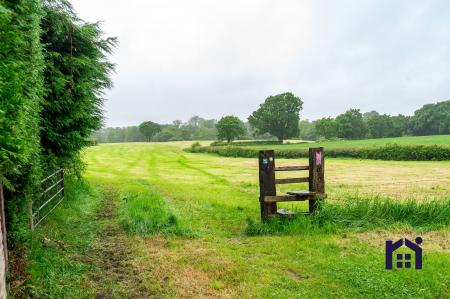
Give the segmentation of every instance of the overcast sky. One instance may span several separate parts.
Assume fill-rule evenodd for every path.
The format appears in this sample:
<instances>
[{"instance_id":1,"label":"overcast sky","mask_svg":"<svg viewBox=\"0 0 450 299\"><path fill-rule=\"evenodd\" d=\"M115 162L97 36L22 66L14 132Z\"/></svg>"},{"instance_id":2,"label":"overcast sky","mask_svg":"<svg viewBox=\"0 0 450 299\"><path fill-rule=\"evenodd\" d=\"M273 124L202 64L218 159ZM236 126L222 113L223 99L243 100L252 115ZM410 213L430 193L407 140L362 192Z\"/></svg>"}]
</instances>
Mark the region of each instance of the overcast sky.
<instances>
[{"instance_id":1,"label":"overcast sky","mask_svg":"<svg viewBox=\"0 0 450 299\"><path fill-rule=\"evenodd\" d=\"M106 126L136 125L145 120L168 123L176 119L186 120L195 114L205 118L219 118L225 115L235 115L244 120L270 95L290 91L303 99L305 105L300 118L314 119L326 116L334 116L350 108L360 108L363 112L372 110L392 114L411 114L423 104L450 99L450 1L387 1L343 0L315 1L283 0L279 1L251 0L136 0L121 1L100 0L71 0L80 18L92 22L102 20L105 33L110 36L117 36L120 43L112 59L117 65L117 71L113 78L115 87L106 93Z\"/></svg>"}]
</instances>

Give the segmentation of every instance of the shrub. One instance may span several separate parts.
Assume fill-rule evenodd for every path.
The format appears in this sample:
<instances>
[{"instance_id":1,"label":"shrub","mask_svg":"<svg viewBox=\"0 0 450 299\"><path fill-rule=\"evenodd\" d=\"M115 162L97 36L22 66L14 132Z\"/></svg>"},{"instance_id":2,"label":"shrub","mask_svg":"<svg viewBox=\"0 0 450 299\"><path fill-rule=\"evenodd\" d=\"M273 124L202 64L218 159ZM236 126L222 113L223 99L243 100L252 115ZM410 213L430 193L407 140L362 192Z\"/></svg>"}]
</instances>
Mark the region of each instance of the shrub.
<instances>
[{"instance_id":1,"label":"shrub","mask_svg":"<svg viewBox=\"0 0 450 299\"><path fill-rule=\"evenodd\" d=\"M271 140L252 140L250 141L233 141L231 144L231 145L236 146L244 146L263 145L277 145L281 144L277 141ZM229 145L228 143L221 141L215 141L211 143L210 146L222 146Z\"/></svg>"},{"instance_id":2,"label":"shrub","mask_svg":"<svg viewBox=\"0 0 450 299\"><path fill-rule=\"evenodd\" d=\"M326 157L367 159L380 160L415 161L425 161L434 160L439 161L446 160L450 160L450 147L438 146L439 145L429 146L424 146L420 145L412 146L402 146L394 144L379 147L367 148L335 148L325 149L325 153ZM254 158L258 157L259 150L251 148L241 147L233 145L231 146L214 146L198 147L194 150L191 149L192 152L212 153L228 157L237 157ZM275 150L276 157L281 158L304 158L309 157L309 151L306 147L299 149L286 149Z\"/></svg>"}]
</instances>

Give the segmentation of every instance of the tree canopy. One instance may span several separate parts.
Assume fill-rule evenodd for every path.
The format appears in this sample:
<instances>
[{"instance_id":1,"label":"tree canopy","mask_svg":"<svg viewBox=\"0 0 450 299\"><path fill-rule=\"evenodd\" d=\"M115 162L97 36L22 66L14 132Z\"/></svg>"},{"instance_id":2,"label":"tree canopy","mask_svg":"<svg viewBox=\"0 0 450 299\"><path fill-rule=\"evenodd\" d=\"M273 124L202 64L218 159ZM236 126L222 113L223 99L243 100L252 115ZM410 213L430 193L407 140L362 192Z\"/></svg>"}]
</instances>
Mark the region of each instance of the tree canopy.
<instances>
[{"instance_id":1,"label":"tree canopy","mask_svg":"<svg viewBox=\"0 0 450 299\"><path fill-rule=\"evenodd\" d=\"M337 121L332 118L328 117L326 118L322 118L315 121L314 122L315 130L318 135L327 139L330 139L334 137L337 137L338 133Z\"/></svg>"},{"instance_id":2,"label":"tree canopy","mask_svg":"<svg viewBox=\"0 0 450 299\"><path fill-rule=\"evenodd\" d=\"M348 139L360 139L365 137L366 131L366 127L364 122L363 117L359 109L350 109L342 114L338 115L335 120L337 124L338 132L338 137Z\"/></svg>"},{"instance_id":3,"label":"tree canopy","mask_svg":"<svg viewBox=\"0 0 450 299\"><path fill-rule=\"evenodd\" d=\"M139 129L140 131L145 137L147 142L151 141L152 137L156 134L161 131L161 127L159 124L149 121L145 121L147 122L144 122L139 125Z\"/></svg>"},{"instance_id":4,"label":"tree canopy","mask_svg":"<svg viewBox=\"0 0 450 299\"><path fill-rule=\"evenodd\" d=\"M278 142L282 143L285 139L298 136L299 130L299 113L302 108L303 103L301 99L290 92L286 92L278 95L268 97L263 104L261 104L259 109L253 112L251 116L249 116L248 120L252 127L256 129L257 134L261 134L268 133L278 138Z\"/></svg>"},{"instance_id":5,"label":"tree canopy","mask_svg":"<svg viewBox=\"0 0 450 299\"><path fill-rule=\"evenodd\" d=\"M245 134L246 130L243 123L237 117L233 116L225 116L220 119L216 125L217 131L218 131L218 135L217 136L219 140L225 140L229 143Z\"/></svg>"},{"instance_id":6,"label":"tree canopy","mask_svg":"<svg viewBox=\"0 0 450 299\"><path fill-rule=\"evenodd\" d=\"M384 114L383 115L377 114L368 116L365 120L366 121L367 133L368 138L396 137L396 133L394 129L394 123L392 117L388 115Z\"/></svg>"},{"instance_id":7,"label":"tree canopy","mask_svg":"<svg viewBox=\"0 0 450 299\"><path fill-rule=\"evenodd\" d=\"M116 43L116 38L102 38L102 32L98 23L93 24L84 22L77 18L67 1L44 1L44 8L45 14L41 24L42 30L41 39L45 49L44 54L46 67L44 73L44 80L46 93L42 102L41 120L41 141L42 147L48 161L61 166L74 163L78 158L79 151L90 143L89 138L94 131L101 128L103 117L102 105L104 100L101 93L112 85L109 76L115 66L108 61L106 55L111 52Z\"/></svg>"},{"instance_id":8,"label":"tree canopy","mask_svg":"<svg viewBox=\"0 0 450 299\"><path fill-rule=\"evenodd\" d=\"M412 130L415 135L421 135L444 134L450 134L450 100L446 100L448 101L439 102L435 104L429 104L425 105L421 108L415 111L414 116L412 120Z\"/></svg>"}]
</instances>

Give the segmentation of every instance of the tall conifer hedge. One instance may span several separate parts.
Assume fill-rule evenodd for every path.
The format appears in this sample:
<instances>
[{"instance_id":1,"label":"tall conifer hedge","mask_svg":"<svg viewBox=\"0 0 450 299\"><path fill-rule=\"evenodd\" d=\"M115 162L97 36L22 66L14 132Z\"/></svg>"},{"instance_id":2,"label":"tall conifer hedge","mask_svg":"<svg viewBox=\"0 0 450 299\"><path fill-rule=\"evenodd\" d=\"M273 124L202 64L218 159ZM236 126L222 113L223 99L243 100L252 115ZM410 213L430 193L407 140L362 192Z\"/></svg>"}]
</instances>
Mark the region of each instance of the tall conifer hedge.
<instances>
[{"instance_id":1,"label":"tall conifer hedge","mask_svg":"<svg viewBox=\"0 0 450 299\"><path fill-rule=\"evenodd\" d=\"M102 125L103 90L111 87L110 74L114 67L108 60L108 55L117 42L114 38L104 38L99 25L84 22L77 17L67 0L0 0L0 178L5 190L7 222L9 233L9 243L13 248L17 244L25 244L29 238L27 204L39 192L39 180L47 173L57 167L63 167L70 172L74 170L79 173L81 163L79 157L80 150L89 144L89 136Z\"/></svg>"}]
</instances>

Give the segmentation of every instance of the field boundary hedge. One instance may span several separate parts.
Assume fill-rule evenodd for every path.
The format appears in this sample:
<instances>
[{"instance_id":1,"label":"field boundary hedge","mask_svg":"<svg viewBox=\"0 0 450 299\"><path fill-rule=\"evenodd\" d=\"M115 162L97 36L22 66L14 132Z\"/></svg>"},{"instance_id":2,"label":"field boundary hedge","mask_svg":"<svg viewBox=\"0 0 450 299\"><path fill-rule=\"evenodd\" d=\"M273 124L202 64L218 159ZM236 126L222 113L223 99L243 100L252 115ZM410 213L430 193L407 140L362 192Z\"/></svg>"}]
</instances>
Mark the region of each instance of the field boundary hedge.
<instances>
[{"instance_id":1,"label":"field boundary hedge","mask_svg":"<svg viewBox=\"0 0 450 299\"><path fill-rule=\"evenodd\" d=\"M450 147L446 147L437 145L430 146L416 145L413 146L392 144L392 145L379 146L368 148L325 148L325 153L327 157L342 158L352 158L361 159L382 160L409 161L439 161L450 160ZM258 157L258 149L235 146L202 146L196 143L191 146L187 151L195 153L210 153L228 157L233 157L254 158ZM277 158L305 158L309 157L308 148L300 149L278 149L275 151Z\"/></svg>"}]
</instances>

